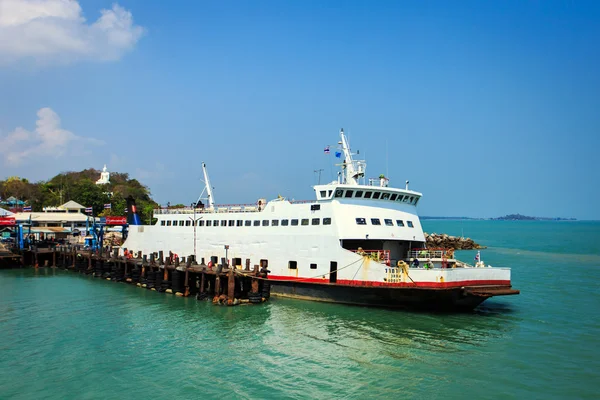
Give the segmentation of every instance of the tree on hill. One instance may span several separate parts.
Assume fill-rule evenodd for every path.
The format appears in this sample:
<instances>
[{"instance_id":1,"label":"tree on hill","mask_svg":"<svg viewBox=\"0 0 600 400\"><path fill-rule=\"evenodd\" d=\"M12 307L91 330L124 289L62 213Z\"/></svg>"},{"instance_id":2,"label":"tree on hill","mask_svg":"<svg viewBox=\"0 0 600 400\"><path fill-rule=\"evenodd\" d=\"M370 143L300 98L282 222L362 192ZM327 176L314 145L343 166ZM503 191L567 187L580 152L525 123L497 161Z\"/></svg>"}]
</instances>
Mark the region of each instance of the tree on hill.
<instances>
[{"instance_id":1,"label":"tree on hill","mask_svg":"<svg viewBox=\"0 0 600 400\"><path fill-rule=\"evenodd\" d=\"M32 184L26 179L12 176L5 181L0 181L0 197L5 198L13 196L30 204L34 211L42 211L43 207L58 206L69 200L73 200L84 206L93 208L94 215L105 216L126 216L126 198L131 195L136 200L138 213L143 222L151 221L153 210L159 206L151 197L150 190L136 179L130 179L128 173L111 173L111 183L104 185L96 185L95 182L100 174L100 171L93 169L87 169L79 172L66 172L57 175L47 181L42 181ZM110 209L105 209L104 204L112 204Z\"/></svg>"}]
</instances>

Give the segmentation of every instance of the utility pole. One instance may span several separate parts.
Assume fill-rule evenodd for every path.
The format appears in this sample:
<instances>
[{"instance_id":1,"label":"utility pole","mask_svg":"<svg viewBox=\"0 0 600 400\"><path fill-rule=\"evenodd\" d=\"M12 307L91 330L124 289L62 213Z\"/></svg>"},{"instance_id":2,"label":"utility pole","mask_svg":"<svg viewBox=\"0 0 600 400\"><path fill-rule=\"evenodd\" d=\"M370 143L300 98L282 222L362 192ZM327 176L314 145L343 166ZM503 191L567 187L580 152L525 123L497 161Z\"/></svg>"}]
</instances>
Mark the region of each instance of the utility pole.
<instances>
[{"instance_id":1,"label":"utility pole","mask_svg":"<svg viewBox=\"0 0 600 400\"><path fill-rule=\"evenodd\" d=\"M315 173L318 173L318 183L320 186L321 172L324 170L322 169L317 169L319 170L314 170Z\"/></svg>"},{"instance_id":2,"label":"utility pole","mask_svg":"<svg viewBox=\"0 0 600 400\"><path fill-rule=\"evenodd\" d=\"M194 259L197 263L196 244L196 229L198 221L202 219L203 217L196 218L196 204L191 202L191 206L193 210L193 217L187 217L192 220L193 228L193 236L194 244L193 242Z\"/></svg>"}]
</instances>

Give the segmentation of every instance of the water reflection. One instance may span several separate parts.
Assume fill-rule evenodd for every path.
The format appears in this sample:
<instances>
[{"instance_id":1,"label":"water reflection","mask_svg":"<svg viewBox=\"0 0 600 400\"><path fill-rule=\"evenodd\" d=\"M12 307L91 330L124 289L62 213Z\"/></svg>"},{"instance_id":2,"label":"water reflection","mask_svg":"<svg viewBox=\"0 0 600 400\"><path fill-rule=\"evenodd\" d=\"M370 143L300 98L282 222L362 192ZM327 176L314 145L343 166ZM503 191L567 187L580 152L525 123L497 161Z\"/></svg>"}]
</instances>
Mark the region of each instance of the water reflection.
<instances>
[{"instance_id":1,"label":"water reflection","mask_svg":"<svg viewBox=\"0 0 600 400\"><path fill-rule=\"evenodd\" d=\"M506 312L512 309L506 304L496 302L469 314L447 314L425 313L369 308L285 299L273 299L273 323L282 324L281 329L292 329L299 333L325 341L342 345L349 338L379 341L382 345L411 346L416 342L427 346L438 347L449 351L456 347L448 344L463 344L478 345L492 338L499 337L508 333L514 328L516 322L515 317Z\"/></svg>"}]
</instances>

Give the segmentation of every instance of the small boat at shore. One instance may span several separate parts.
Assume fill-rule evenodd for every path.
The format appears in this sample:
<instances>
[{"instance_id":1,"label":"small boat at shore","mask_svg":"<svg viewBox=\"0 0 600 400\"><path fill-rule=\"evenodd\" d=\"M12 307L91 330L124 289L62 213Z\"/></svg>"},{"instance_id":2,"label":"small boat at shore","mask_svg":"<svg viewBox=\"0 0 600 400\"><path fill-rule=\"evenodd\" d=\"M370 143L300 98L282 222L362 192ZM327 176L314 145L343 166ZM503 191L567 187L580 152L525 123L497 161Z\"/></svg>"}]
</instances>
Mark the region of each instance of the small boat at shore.
<instances>
[{"instance_id":1,"label":"small boat at shore","mask_svg":"<svg viewBox=\"0 0 600 400\"><path fill-rule=\"evenodd\" d=\"M161 251L194 256L196 260L215 260L223 256L226 264L241 267L244 261L268 267L272 295L302 299L371 306L448 310L471 310L492 296L511 295L520 293L511 287L511 269L485 266L481 259L473 266L455 259L453 250L426 248L426 241L416 209L423 194L409 189L408 180L404 188L392 188L387 177L365 179L366 161L354 159L346 136L341 129L338 156L343 159L337 181L314 186L315 200L293 201L280 196L272 200L260 199L254 204L215 205L206 165L202 163L205 187L195 207L155 210L156 224L142 225L134 219L135 209L130 210L130 233L123 247L133 251L152 252Z\"/></svg>"}]
</instances>

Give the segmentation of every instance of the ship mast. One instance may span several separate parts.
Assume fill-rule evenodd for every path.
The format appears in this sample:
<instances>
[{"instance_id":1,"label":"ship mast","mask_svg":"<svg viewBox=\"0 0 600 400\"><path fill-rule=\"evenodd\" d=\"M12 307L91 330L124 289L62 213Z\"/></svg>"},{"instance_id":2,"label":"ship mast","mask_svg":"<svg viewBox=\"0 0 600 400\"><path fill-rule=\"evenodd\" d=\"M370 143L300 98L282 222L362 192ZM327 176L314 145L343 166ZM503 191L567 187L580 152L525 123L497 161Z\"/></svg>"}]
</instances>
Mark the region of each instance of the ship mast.
<instances>
[{"instance_id":1,"label":"ship mast","mask_svg":"<svg viewBox=\"0 0 600 400\"><path fill-rule=\"evenodd\" d=\"M341 129L340 132L341 141L340 142L344 156L344 161L342 165L342 173L344 177L344 181L342 183L353 185L360 184L359 179L364 177L366 167L366 163L364 160L358 161L353 160L353 153L352 155L348 141L344 133L343 129Z\"/></svg>"},{"instance_id":2,"label":"ship mast","mask_svg":"<svg viewBox=\"0 0 600 400\"><path fill-rule=\"evenodd\" d=\"M202 165L204 177L205 184L205 188L207 192L208 208L213 210L214 206L214 202L213 197L212 187L210 183L206 167L206 165L203 161Z\"/></svg>"},{"instance_id":3,"label":"ship mast","mask_svg":"<svg viewBox=\"0 0 600 400\"><path fill-rule=\"evenodd\" d=\"M208 175L206 167L206 163L202 162L202 166L204 178L205 187L199 197L196 203L205 198L202 197L206 190L207 196L206 198L208 205L207 209L211 210L214 209L214 202L212 188Z\"/></svg>"}]
</instances>

